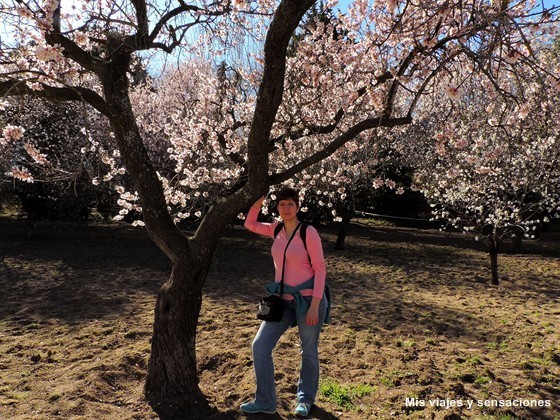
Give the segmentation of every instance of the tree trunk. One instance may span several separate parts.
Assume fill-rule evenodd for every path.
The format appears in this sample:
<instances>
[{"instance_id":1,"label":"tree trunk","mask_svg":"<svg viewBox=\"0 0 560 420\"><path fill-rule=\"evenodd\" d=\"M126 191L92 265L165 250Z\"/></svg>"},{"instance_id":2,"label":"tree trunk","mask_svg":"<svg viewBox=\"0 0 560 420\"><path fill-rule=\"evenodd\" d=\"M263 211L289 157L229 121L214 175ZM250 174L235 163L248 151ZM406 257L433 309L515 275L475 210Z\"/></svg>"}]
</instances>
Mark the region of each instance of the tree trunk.
<instances>
[{"instance_id":1,"label":"tree trunk","mask_svg":"<svg viewBox=\"0 0 560 420\"><path fill-rule=\"evenodd\" d=\"M523 237L524 236L518 235L511 237L511 253L514 254L519 254L521 253Z\"/></svg>"},{"instance_id":2,"label":"tree trunk","mask_svg":"<svg viewBox=\"0 0 560 420\"><path fill-rule=\"evenodd\" d=\"M508 226L508 234L511 238L511 245L510 252L513 254L517 254L521 253L522 242L525 232L522 227L516 225Z\"/></svg>"},{"instance_id":3,"label":"tree trunk","mask_svg":"<svg viewBox=\"0 0 560 420\"><path fill-rule=\"evenodd\" d=\"M157 298L150 357L148 365L148 374L144 390L146 396L161 417L204 418L210 411L198 386L196 358L196 330L202 299L202 286L206 278L210 261L203 257L195 259L186 256L181 258L174 264L170 278L161 288ZM189 414L182 411L188 406Z\"/></svg>"},{"instance_id":4,"label":"tree trunk","mask_svg":"<svg viewBox=\"0 0 560 420\"><path fill-rule=\"evenodd\" d=\"M487 244L489 248L490 261L491 265L492 284L497 285L499 284L498 269L498 263L499 243L493 235L489 235L487 239Z\"/></svg>"},{"instance_id":5,"label":"tree trunk","mask_svg":"<svg viewBox=\"0 0 560 420\"><path fill-rule=\"evenodd\" d=\"M334 247L335 250L344 250L346 236L352 219L354 215L354 210L350 210L344 213L343 219L340 226L336 243Z\"/></svg>"},{"instance_id":6,"label":"tree trunk","mask_svg":"<svg viewBox=\"0 0 560 420\"><path fill-rule=\"evenodd\" d=\"M156 302L151 353L148 365L148 374L145 386L146 396L161 417L173 417L182 413L181 417L185 419L185 408L192 412L191 418L205 418L203 398L198 386L195 346L196 330L202 297L202 288L212 256L217 245L217 239L203 248L197 241L187 239L173 223L167 209L162 185L144 147L129 99L126 71L130 60L129 55L115 51L110 68L103 79L105 97L111 108L110 122L127 170L142 203L143 217L149 236L166 255L172 264L172 275L161 288Z\"/></svg>"}]
</instances>

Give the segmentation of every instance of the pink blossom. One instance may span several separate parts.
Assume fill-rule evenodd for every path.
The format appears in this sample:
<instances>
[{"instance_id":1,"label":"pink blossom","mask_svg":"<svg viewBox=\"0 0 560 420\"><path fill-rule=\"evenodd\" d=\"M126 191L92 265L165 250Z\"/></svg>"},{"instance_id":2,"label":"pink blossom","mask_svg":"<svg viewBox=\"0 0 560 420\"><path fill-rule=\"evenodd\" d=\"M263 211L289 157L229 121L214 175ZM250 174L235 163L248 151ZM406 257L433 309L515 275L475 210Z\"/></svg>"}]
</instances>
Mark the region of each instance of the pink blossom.
<instances>
[{"instance_id":1,"label":"pink blossom","mask_svg":"<svg viewBox=\"0 0 560 420\"><path fill-rule=\"evenodd\" d=\"M50 61L59 61L63 58L62 53L63 47L58 46L44 45L38 45L35 50L35 55L38 60L47 62Z\"/></svg>"},{"instance_id":2,"label":"pink blossom","mask_svg":"<svg viewBox=\"0 0 560 420\"><path fill-rule=\"evenodd\" d=\"M462 94L462 90L457 86L451 85L447 85L444 89L445 94L452 100L458 100L461 98Z\"/></svg>"},{"instance_id":3,"label":"pink blossom","mask_svg":"<svg viewBox=\"0 0 560 420\"><path fill-rule=\"evenodd\" d=\"M436 153L440 156L445 156L446 154L445 144L442 142L438 142L436 146Z\"/></svg>"},{"instance_id":4,"label":"pink blossom","mask_svg":"<svg viewBox=\"0 0 560 420\"><path fill-rule=\"evenodd\" d=\"M30 172L25 168L12 167L11 172L7 173L15 178L25 182L32 183L34 182L33 178Z\"/></svg>"},{"instance_id":5,"label":"pink blossom","mask_svg":"<svg viewBox=\"0 0 560 420\"><path fill-rule=\"evenodd\" d=\"M519 110L518 114L517 115L522 119L528 118L527 117L529 113L529 104L524 104ZM559 89L560 91L560 88Z\"/></svg>"},{"instance_id":6,"label":"pink blossom","mask_svg":"<svg viewBox=\"0 0 560 420\"><path fill-rule=\"evenodd\" d=\"M388 188L393 189L397 188L396 187L396 185L395 181L391 180L385 180L385 184Z\"/></svg>"},{"instance_id":7,"label":"pink blossom","mask_svg":"<svg viewBox=\"0 0 560 420\"><path fill-rule=\"evenodd\" d=\"M79 45L83 46L87 44L89 40L88 36L85 33L81 32L76 32L74 36L74 42Z\"/></svg>"},{"instance_id":8,"label":"pink blossom","mask_svg":"<svg viewBox=\"0 0 560 420\"><path fill-rule=\"evenodd\" d=\"M460 175L460 170L456 168L451 168L448 172L447 176L451 179L453 179Z\"/></svg>"},{"instance_id":9,"label":"pink blossom","mask_svg":"<svg viewBox=\"0 0 560 420\"><path fill-rule=\"evenodd\" d=\"M490 174L493 172L492 168L487 167L483 166L482 166L475 169L475 172L479 174Z\"/></svg>"},{"instance_id":10,"label":"pink blossom","mask_svg":"<svg viewBox=\"0 0 560 420\"><path fill-rule=\"evenodd\" d=\"M7 142L19 140L22 138L25 131L21 126L16 126L8 125L3 129L2 133L4 137Z\"/></svg>"},{"instance_id":11,"label":"pink blossom","mask_svg":"<svg viewBox=\"0 0 560 420\"><path fill-rule=\"evenodd\" d=\"M392 14L394 13L398 6L398 0L388 0L387 3L387 7L388 11Z\"/></svg>"},{"instance_id":12,"label":"pink blossom","mask_svg":"<svg viewBox=\"0 0 560 420\"><path fill-rule=\"evenodd\" d=\"M24 18L31 18L33 15L31 11L25 6L24 5L21 5L17 6L16 10L19 15Z\"/></svg>"},{"instance_id":13,"label":"pink blossom","mask_svg":"<svg viewBox=\"0 0 560 420\"><path fill-rule=\"evenodd\" d=\"M246 1L244 0L233 0L232 3L233 8L238 10L243 8L246 3Z\"/></svg>"},{"instance_id":14,"label":"pink blossom","mask_svg":"<svg viewBox=\"0 0 560 420\"><path fill-rule=\"evenodd\" d=\"M29 155L36 163L40 164L44 164L48 163L46 156L46 155L42 154L32 145L28 143L27 143L23 145L23 146L26 151Z\"/></svg>"},{"instance_id":15,"label":"pink blossom","mask_svg":"<svg viewBox=\"0 0 560 420\"><path fill-rule=\"evenodd\" d=\"M468 144L468 140L463 137L464 138L460 138L452 143L455 148L460 149L464 149Z\"/></svg>"},{"instance_id":16,"label":"pink blossom","mask_svg":"<svg viewBox=\"0 0 560 420\"><path fill-rule=\"evenodd\" d=\"M382 179L378 178L375 178L372 183L372 187L375 189L377 189L383 186L385 183Z\"/></svg>"},{"instance_id":17,"label":"pink blossom","mask_svg":"<svg viewBox=\"0 0 560 420\"><path fill-rule=\"evenodd\" d=\"M513 64L517 62L522 56L518 51L514 50L510 50L505 56L504 58L508 63Z\"/></svg>"}]
</instances>

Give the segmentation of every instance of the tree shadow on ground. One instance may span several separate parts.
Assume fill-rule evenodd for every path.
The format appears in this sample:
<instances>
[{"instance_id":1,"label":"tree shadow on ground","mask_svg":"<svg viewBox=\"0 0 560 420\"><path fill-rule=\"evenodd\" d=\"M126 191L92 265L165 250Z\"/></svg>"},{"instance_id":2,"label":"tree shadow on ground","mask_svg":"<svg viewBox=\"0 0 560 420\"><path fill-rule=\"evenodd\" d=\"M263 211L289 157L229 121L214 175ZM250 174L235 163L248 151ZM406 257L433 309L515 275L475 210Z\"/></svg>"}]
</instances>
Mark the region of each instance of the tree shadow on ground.
<instances>
[{"instance_id":1,"label":"tree shadow on ground","mask_svg":"<svg viewBox=\"0 0 560 420\"><path fill-rule=\"evenodd\" d=\"M53 318L58 318L67 323L77 323L120 313L136 294L154 297L161 284L168 278L170 267L166 259L150 240L143 229L134 229L103 225L84 227L43 223L37 226L31 238L27 238L24 223L16 221L1 221L1 227L3 234L0 240L0 286L3 291L3 303L0 307L0 318L12 316L24 322Z\"/></svg>"},{"instance_id":2,"label":"tree shadow on ground","mask_svg":"<svg viewBox=\"0 0 560 420\"><path fill-rule=\"evenodd\" d=\"M359 242L350 237L345 251L332 251L336 238L332 231L321 232L327 263L334 261L334 266L328 269L328 281L333 297L334 308L332 312L335 326L337 317L345 320L345 326L354 330L393 330L398 328L419 331L427 331L455 340L485 342L493 341L500 338L488 333L488 326L481 322L486 314L481 312L479 316L469 315L460 309L443 306L416 298L417 292L428 292L434 295L455 288L467 289L466 293L498 293L498 289L480 279L480 261L485 261L485 255L481 253L479 261L473 261L473 255L461 253L461 249L473 249L473 244L466 240L457 242L440 235L436 237L434 232L413 232L414 238L393 228L394 232L386 231L381 235L374 229L362 230ZM205 295L226 305L254 305L265 292L264 285L273 279L274 273L270 251L271 239L258 236L240 229L230 229L216 255L216 262L205 287ZM508 284L507 292L521 296L548 297L556 300L560 294L555 286L536 276L531 281L520 284ZM252 253L251 266L246 266L238 256L248 252ZM348 272L347 267L359 261L364 272ZM386 278L392 271L396 273L390 283L381 283L378 278ZM368 267L378 267L380 274L368 271ZM415 276L421 272L430 274L427 278ZM448 274L451 267L455 272L453 277ZM255 276L257 269L261 274Z\"/></svg>"},{"instance_id":3,"label":"tree shadow on ground","mask_svg":"<svg viewBox=\"0 0 560 420\"><path fill-rule=\"evenodd\" d=\"M553 302L560 296L556 283L552 278L531 273L527 268L530 261L542 261L543 257L536 255L503 258L514 269L518 264L524 271L523 277L517 277L515 282L505 280L500 288L487 284L481 277L487 272L485 249L476 249L476 243L451 241L444 235L431 232L417 232L414 239L395 230L395 237L389 239L380 237L375 229L364 233L357 239L350 236L346 250L337 252L331 250L336 238L329 229L321 231L328 269L328 280L334 297L333 320L330 339L330 346L349 353L354 345L352 334L357 333L383 348L398 347L398 359L404 363L437 352L440 345L460 349L468 354L485 354L488 350L509 342L514 346L520 345L508 332L508 328L495 328L499 322L526 322L527 316L512 311L497 320L493 308L500 308L499 294L507 294L508 304L517 301L521 305L529 299ZM246 326L251 323L242 320L243 316L252 316L250 310L264 293L263 285L274 277L270 251L271 240L240 231L229 231L217 255L217 263L209 277L205 295L218 305L241 308L249 313L239 317L238 325ZM543 384L540 394L544 398L557 393L544 385L542 378L535 376L533 381ZM476 380L476 376L457 373L458 380L470 384ZM245 266L238 256L252 253L251 266ZM479 296L480 300L470 300L463 311L461 304L465 296ZM421 380L435 375L429 367L425 369ZM554 265L556 261L547 250L545 257ZM465 365L459 356L457 370ZM344 334L350 334L346 342ZM454 298L456 289L458 299Z\"/></svg>"},{"instance_id":4,"label":"tree shadow on ground","mask_svg":"<svg viewBox=\"0 0 560 420\"><path fill-rule=\"evenodd\" d=\"M366 238L370 240L389 243L393 242L410 243L418 242L428 245L446 246L458 248L462 250L469 249L484 252L488 251L484 241L482 240L476 241L471 234L466 234L456 231L448 231L442 232L438 230L384 226L378 226L373 228L357 224L352 224L349 233L349 237L362 238ZM533 240L524 240L522 244L521 251L517 254L510 253L511 245L509 240L503 240L500 252L505 255L516 255L537 254L541 256L552 257L560 257L557 245L560 240L560 232L544 232L539 239ZM326 231L334 235L338 234L334 228L326 228Z\"/></svg>"}]
</instances>

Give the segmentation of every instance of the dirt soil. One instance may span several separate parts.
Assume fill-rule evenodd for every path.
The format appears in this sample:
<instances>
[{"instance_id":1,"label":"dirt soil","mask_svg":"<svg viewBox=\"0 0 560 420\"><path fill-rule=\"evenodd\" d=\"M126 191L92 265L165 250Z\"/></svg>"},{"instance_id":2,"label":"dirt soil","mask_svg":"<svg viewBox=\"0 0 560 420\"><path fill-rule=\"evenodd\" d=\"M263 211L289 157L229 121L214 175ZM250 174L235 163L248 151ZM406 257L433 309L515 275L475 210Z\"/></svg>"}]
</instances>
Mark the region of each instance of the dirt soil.
<instances>
[{"instance_id":1,"label":"dirt soil","mask_svg":"<svg viewBox=\"0 0 560 420\"><path fill-rule=\"evenodd\" d=\"M381 419L385 418L436 419L560 419L560 233L545 233L539 241L524 244L524 254L500 256L501 285L488 285L489 263L482 244L459 234L390 227L369 227L353 224L345 251L333 251L336 231L320 227L325 250L329 282L333 295L332 325L325 326L320 345L321 389L310 419ZM21 220L0 220L0 419L150 419L158 416L143 398L142 389L150 347L155 296L171 270L168 263L142 230L115 224L98 224L80 228L48 223L39 224L29 233ZM213 418L242 419L238 404L251 398L254 382L250 345L259 324L254 317L256 303L273 274L269 240L232 226L223 239L207 281L197 341L201 389L216 412ZM292 418L299 367L299 345L296 329L291 329L281 340L275 352L279 413L274 416L251 416L247 418Z\"/></svg>"}]
</instances>

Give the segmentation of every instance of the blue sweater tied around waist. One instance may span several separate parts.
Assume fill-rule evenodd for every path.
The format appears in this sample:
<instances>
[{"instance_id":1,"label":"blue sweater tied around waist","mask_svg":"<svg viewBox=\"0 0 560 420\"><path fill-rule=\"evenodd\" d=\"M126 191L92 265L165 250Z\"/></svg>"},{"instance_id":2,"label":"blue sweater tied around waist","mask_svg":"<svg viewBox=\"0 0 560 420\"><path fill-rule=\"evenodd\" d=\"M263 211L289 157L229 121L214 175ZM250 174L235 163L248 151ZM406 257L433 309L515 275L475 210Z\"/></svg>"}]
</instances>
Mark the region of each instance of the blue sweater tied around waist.
<instances>
[{"instance_id":1,"label":"blue sweater tied around waist","mask_svg":"<svg viewBox=\"0 0 560 420\"><path fill-rule=\"evenodd\" d=\"M314 277L297 286L289 286L284 283L284 294L288 294L294 297L296 304L296 311L297 315L305 315L309 309L309 305L302 295L300 294L300 290L313 289L314 285ZM324 324L330 324L331 297L328 285L325 285L325 295L327 299L327 303L326 314ZM281 282L270 282L265 287L270 294L280 294ZM297 325L297 321L296 323L291 326Z\"/></svg>"}]
</instances>

